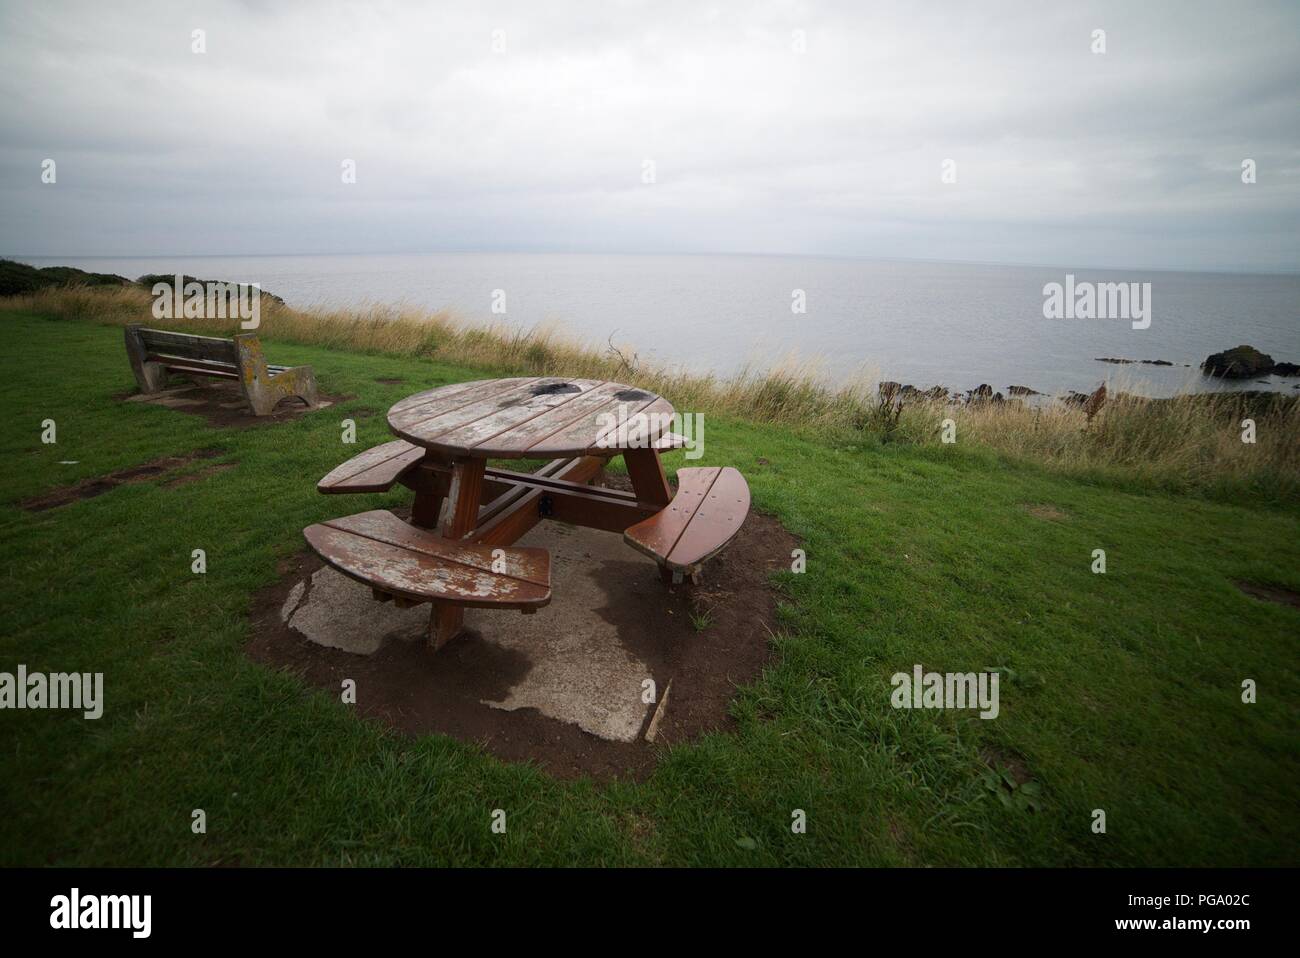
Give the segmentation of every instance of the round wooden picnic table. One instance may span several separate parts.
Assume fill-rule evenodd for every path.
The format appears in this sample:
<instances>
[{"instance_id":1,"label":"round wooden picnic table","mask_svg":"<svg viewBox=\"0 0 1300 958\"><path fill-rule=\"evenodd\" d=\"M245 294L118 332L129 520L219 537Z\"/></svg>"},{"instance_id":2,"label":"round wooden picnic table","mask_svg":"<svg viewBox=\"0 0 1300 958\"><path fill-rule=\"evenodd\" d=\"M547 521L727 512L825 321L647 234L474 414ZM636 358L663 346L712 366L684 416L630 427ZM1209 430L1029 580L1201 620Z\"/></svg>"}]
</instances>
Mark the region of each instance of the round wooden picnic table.
<instances>
[{"instance_id":1,"label":"round wooden picnic table","mask_svg":"<svg viewBox=\"0 0 1300 958\"><path fill-rule=\"evenodd\" d=\"M620 383L595 380L540 377L486 380L443 386L407 397L390 408L387 422L395 435L451 459L470 458L550 458L589 455L613 455L628 449L648 449L667 429L674 413L671 403L656 394Z\"/></svg>"},{"instance_id":2,"label":"round wooden picnic table","mask_svg":"<svg viewBox=\"0 0 1300 958\"><path fill-rule=\"evenodd\" d=\"M599 476L608 457L623 454L634 489L634 500L656 507L667 505L673 497L654 443L668 430L675 410L661 396L623 384L598 380L528 377L467 382L439 387L407 397L390 408L387 421L393 434L428 451L411 482L416 493L411 522L427 529L437 525L445 498L447 504L440 531L444 538L510 546L540 519L541 489L512 503L507 477L507 491L481 511L487 459L552 459L543 471L553 487L579 487ZM442 644L461 628L462 608L445 603L436 609L435 644ZM607 501L587 503L593 517ZM529 477L517 476L515 485Z\"/></svg>"},{"instance_id":3,"label":"round wooden picnic table","mask_svg":"<svg viewBox=\"0 0 1300 958\"><path fill-rule=\"evenodd\" d=\"M443 524L444 534L460 538L475 527L486 459L538 458L556 461L572 457L585 458L578 471L595 476L602 460L622 453L638 500L662 506L672 498L655 443L668 432L674 413L671 403L656 394L617 382L549 377L523 377L452 384L409 396L389 408L388 422L393 434L426 449L425 465L450 469L451 484L444 493L432 485L428 494L417 493L414 522L425 526L435 522L443 496L451 501L452 513Z\"/></svg>"}]
</instances>

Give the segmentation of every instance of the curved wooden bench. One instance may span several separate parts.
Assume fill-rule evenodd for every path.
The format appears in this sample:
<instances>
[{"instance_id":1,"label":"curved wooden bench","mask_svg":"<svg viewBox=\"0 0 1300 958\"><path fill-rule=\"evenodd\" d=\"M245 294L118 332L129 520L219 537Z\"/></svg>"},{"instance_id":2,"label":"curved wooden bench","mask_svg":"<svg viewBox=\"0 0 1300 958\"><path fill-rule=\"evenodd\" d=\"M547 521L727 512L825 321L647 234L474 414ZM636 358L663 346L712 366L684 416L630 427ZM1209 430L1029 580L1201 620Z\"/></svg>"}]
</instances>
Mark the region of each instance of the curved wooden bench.
<instances>
[{"instance_id":1,"label":"curved wooden bench","mask_svg":"<svg viewBox=\"0 0 1300 958\"><path fill-rule=\"evenodd\" d=\"M739 471L731 467L695 467L678 469L678 490L670 504L654 515L626 529L624 536L627 543L658 561L661 566L672 572L674 581L680 581L683 574L695 574L702 563L723 549L737 533L746 518L750 503L750 495L747 483Z\"/></svg>"},{"instance_id":2,"label":"curved wooden bench","mask_svg":"<svg viewBox=\"0 0 1300 958\"><path fill-rule=\"evenodd\" d=\"M304 537L321 558L344 574L375 589L378 597L396 597L403 605L430 602L473 608L515 608L533 612L551 601L549 552L538 548L502 548L450 540L407 524L387 510L374 510L306 527Z\"/></svg>"},{"instance_id":3,"label":"curved wooden bench","mask_svg":"<svg viewBox=\"0 0 1300 958\"><path fill-rule=\"evenodd\" d=\"M425 455L425 449L403 440L395 440L370 448L335 468L320 480L317 485L318 491L325 494L339 494L387 491L409 470L418 465Z\"/></svg>"}]
</instances>

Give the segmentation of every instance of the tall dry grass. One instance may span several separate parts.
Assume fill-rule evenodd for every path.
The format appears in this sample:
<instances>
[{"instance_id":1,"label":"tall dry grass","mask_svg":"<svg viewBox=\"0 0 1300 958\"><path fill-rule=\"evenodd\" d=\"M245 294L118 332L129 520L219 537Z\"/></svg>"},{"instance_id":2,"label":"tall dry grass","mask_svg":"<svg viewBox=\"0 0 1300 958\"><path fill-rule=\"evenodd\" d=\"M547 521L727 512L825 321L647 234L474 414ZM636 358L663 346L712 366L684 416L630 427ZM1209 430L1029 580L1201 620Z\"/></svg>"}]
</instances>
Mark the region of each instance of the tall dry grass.
<instances>
[{"instance_id":1,"label":"tall dry grass","mask_svg":"<svg viewBox=\"0 0 1300 958\"><path fill-rule=\"evenodd\" d=\"M259 333L265 339L345 350L436 359L492 372L618 380L668 396L679 408L735 415L757 421L824 428L865 421L872 407L873 383L863 381L831 389L814 376L811 367L792 363L767 371L746 370L728 380L640 362L630 348L593 348L564 336L554 325L519 331L504 325L472 325L456 321L449 313L378 304L356 309L297 309L262 297ZM52 288L0 300L0 307L26 310L53 317L119 325L137 322L173 329L217 335L233 335L237 322L181 319L158 321L152 315L153 297L142 287Z\"/></svg>"},{"instance_id":2,"label":"tall dry grass","mask_svg":"<svg viewBox=\"0 0 1300 958\"><path fill-rule=\"evenodd\" d=\"M1015 402L973 405L905 401L901 410L879 403L875 382L866 377L833 388L818 377L813 366L790 363L767 370L749 368L728 379L639 362L630 349L594 347L568 339L551 325L528 330L460 323L448 313L377 304L357 309L298 309L263 298L259 334L268 339L344 350L430 358L490 372L620 380L667 396L680 409L807 429L840 437L929 445L941 444L943 419L955 421L958 448L971 444L1061 471L1109 476L1123 481L1171 489L1222 493L1255 492L1285 500L1300 499L1300 403L1293 397L1219 393L1156 401L1116 394L1090 423L1081 409L1055 401L1032 406ZM141 287L67 287L0 299L0 308L21 309L57 318L121 325L137 322L216 335L232 335L235 321L153 320L151 294ZM1243 418L1255 421L1255 443L1242 442Z\"/></svg>"},{"instance_id":3,"label":"tall dry grass","mask_svg":"<svg viewBox=\"0 0 1300 958\"><path fill-rule=\"evenodd\" d=\"M896 429L900 439L919 444L939 444L942 440L942 420L952 418L958 442L990 448L1012 458L1035 462L1059 471L1094 474L1152 488L1211 491L1227 495L1236 490L1284 500L1300 498L1300 401L1278 394L1246 394L1223 392L1152 400L1130 395L1113 396L1090 422L1082 409L1058 401L1036 406L997 404L954 406L924 404L904 409ZM1254 422L1254 442L1243 441L1246 419Z\"/></svg>"}]
</instances>

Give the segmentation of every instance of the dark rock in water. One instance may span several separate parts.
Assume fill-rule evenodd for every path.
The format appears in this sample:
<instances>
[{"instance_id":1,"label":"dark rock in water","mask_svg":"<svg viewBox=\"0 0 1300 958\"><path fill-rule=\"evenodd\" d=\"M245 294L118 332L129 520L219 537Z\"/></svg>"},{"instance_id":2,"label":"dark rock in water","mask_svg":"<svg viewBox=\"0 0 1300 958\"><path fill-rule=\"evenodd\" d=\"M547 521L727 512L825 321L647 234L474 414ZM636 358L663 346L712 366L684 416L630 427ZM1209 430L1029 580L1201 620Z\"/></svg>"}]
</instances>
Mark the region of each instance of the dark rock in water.
<instances>
[{"instance_id":1,"label":"dark rock in water","mask_svg":"<svg viewBox=\"0 0 1300 958\"><path fill-rule=\"evenodd\" d=\"M1026 386L1020 385L1012 385L1008 386L1008 395L1015 396L1020 396L1043 395L1042 393Z\"/></svg>"},{"instance_id":2,"label":"dark rock in water","mask_svg":"<svg viewBox=\"0 0 1300 958\"><path fill-rule=\"evenodd\" d=\"M1142 360L1141 363L1156 366L1170 366L1174 365L1171 361L1159 360Z\"/></svg>"},{"instance_id":3,"label":"dark rock in water","mask_svg":"<svg viewBox=\"0 0 1300 958\"><path fill-rule=\"evenodd\" d=\"M1272 373L1279 376L1295 376L1300 375L1300 364L1285 362L1278 362L1273 366Z\"/></svg>"},{"instance_id":4,"label":"dark rock in water","mask_svg":"<svg viewBox=\"0 0 1300 958\"><path fill-rule=\"evenodd\" d=\"M993 390L991 386L985 383L980 385L968 393L969 401L987 401L993 399Z\"/></svg>"},{"instance_id":5,"label":"dark rock in water","mask_svg":"<svg viewBox=\"0 0 1300 958\"><path fill-rule=\"evenodd\" d=\"M1067 395L1062 398L1066 405L1075 406L1082 406L1089 400L1089 394L1085 394L1072 389Z\"/></svg>"},{"instance_id":6,"label":"dark rock in water","mask_svg":"<svg viewBox=\"0 0 1300 958\"><path fill-rule=\"evenodd\" d=\"M1171 361L1161 360L1138 360L1123 358L1099 357L1094 360L1096 361L1114 364L1138 364L1160 366L1170 366L1174 365Z\"/></svg>"},{"instance_id":7,"label":"dark rock in water","mask_svg":"<svg viewBox=\"0 0 1300 958\"><path fill-rule=\"evenodd\" d=\"M1094 360L1096 361L1114 364L1130 364L1137 361L1123 358L1099 357Z\"/></svg>"},{"instance_id":8,"label":"dark rock in water","mask_svg":"<svg viewBox=\"0 0 1300 958\"><path fill-rule=\"evenodd\" d=\"M902 390L903 388L902 384L892 381L884 381L879 384L878 388L880 401L883 403L892 403Z\"/></svg>"},{"instance_id":9,"label":"dark rock in water","mask_svg":"<svg viewBox=\"0 0 1300 958\"><path fill-rule=\"evenodd\" d=\"M1259 351L1253 347L1244 344L1223 352L1210 355L1201 365L1202 370L1207 374L1230 379L1240 379L1251 378L1271 372L1275 365L1272 357Z\"/></svg>"}]
</instances>

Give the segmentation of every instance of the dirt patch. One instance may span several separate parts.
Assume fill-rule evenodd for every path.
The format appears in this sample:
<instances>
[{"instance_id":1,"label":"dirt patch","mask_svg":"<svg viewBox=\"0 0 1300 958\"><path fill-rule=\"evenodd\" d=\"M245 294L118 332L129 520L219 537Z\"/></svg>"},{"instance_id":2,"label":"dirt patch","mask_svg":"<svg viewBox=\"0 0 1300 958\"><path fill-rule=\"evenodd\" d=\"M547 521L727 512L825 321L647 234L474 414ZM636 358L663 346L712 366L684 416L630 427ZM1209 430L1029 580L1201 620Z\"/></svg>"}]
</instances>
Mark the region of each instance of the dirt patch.
<instances>
[{"instance_id":1,"label":"dirt patch","mask_svg":"<svg viewBox=\"0 0 1300 958\"><path fill-rule=\"evenodd\" d=\"M1243 580L1235 580L1234 584L1243 592L1256 598L1300 609L1300 593L1279 586L1256 583Z\"/></svg>"},{"instance_id":2,"label":"dirt patch","mask_svg":"<svg viewBox=\"0 0 1300 958\"><path fill-rule=\"evenodd\" d=\"M1051 521L1065 521L1069 519L1069 515L1065 512L1053 506L1046 504L1022 504L1023 508L1032 515L1038 518Z\"/></svg>"},{"instance_id":3,"label":"dirt patch","mask_svg":"<svg viewBox=\"0 0 1300 958\"><path fill-rule=\"evenodd\" d=\"M123 401L144 403L181 411L205 418L211 425L226 428L246 428L297 419L308 413L329 407L353 397L321 395L317 406L311 408L298 399L283 399L268 416L255 416L249 408L238 383L224 380L199 377L192 381L173 376L174 385L158 393L146 394L131 392L119 396Z\"/></svg>"},{"instance_id":4,"label":"dirt patch","mask_svg":"<svg viewBox=\"0 0 1300 958\"><path fill-rule=\"evenodd\" d=\"M652 770L662 747L734 726L726 710L738 687L755 682L769 656L778 596L768 580L774 571L785 568L798 541L771 517L753 512L727 550L706 564L704 586L667 588L659 581L656 565L610 534L553 523L539 525L519 545L546 544L553 554L553 604L529 617L513 612L467 611L467 631L433 654L418 635L381 637L374 654L356 654L314 643L290 624L311 597L311 582L323 563L306 552L289 561L281 580L255 597L249 656L258 662L297 673L307 682L337 696L344 678L357 681L357 711L410 735L439 733L477 744L507 762L534 762L558 777L643 778ZM586 732L578 719L560 720L566 709L617 712L613 698L626 714L629 676L637 698L629 742ZM644 737L657 706L639 702L641 676L654 680L660 702L671 681L671 696L661 711L652 745ZM604 679L597 669L612 662L623 667ZM624 477L610 477L610 485L624 485Z\"/></svg>"},{"instance_id":5,"label":"dirt patch","mask_svg":"<svg viewBox=\"0 0 1300 958\"><path fill-rule=\"evenodd\" d=\"M103 476L92 478L70 486L61 487L21 501L19 505L23 509L34 512L44 511L101 495L121 485L142 482L175 470L193 462L213 458L222 454L220 450L205 449L181 457L165 457ZM234 463L217 465L201 472L206 474L234 467ZM197 479L190 476L182 476L165 485L169 487Z\"/></svg>"}]
</instances>

